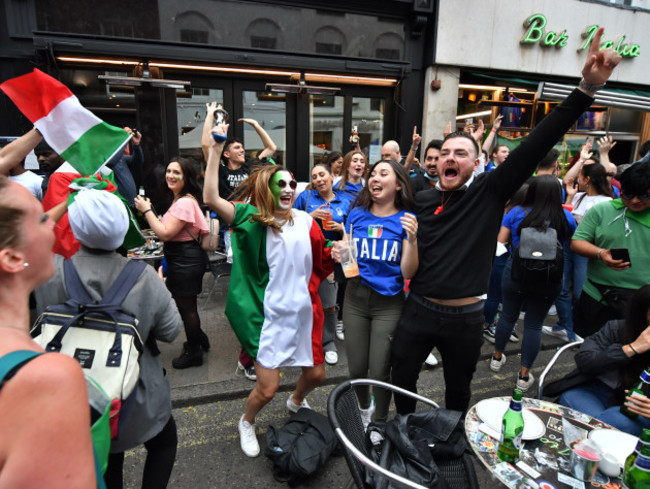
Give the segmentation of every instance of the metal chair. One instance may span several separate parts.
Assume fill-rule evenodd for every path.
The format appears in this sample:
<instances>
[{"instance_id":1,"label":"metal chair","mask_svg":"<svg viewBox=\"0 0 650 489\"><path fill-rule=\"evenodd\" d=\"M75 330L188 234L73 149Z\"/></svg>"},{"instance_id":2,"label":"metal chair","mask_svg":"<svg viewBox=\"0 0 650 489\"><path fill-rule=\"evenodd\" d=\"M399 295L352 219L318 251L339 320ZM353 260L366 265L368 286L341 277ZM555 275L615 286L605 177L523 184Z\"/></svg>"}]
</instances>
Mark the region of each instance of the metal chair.
<instances>
[{"instance_id":1,"label":"metal chair","mask_svg":"<svg viewBox=\"0 0 650 489\"><path fill-rule=\"evenodd\" d=\"M365 481L365 472L369 470L379 473L391 481L408 488L424 489L424 487L394 473L382 467L369 458L366 445L365 432L359 411L359 407L354 387L359 385L376 386L416 399L431 408L440 407L433 401L404 389L379 381L368 379L358 379L344 382L335 387L329 395L327 409L330 422L337 436L344 448L344 454L352 476L348 488L353 484L360 489L366 489L370 487ZM451 488L466 489L479 487L470 454L466 454L457 460L436 461L440 472Z\"/></svg>"},{"instance_id":2,"label":"metal chair","mask_svg":"<svg viewBox=\"0 0 650 489\"><path fill-rule=\"evenodd\" d=\"M547 375L550 371L561 355L566 351L580 345L585 340L581 339L573 342L568 343L558 349L547 365L539 376L538 399L542 400L543 398L544 383Z\"/></svg>"},{"instance_id":3,"label":"metal chair","mask_svg":"<svg viewBox=\"0 0 650 489\"><path fill-rule=\"evenodd\" d=\"M227 262L227 255L220 252L213 252L211 253L207 253L208 257L208 263L207 265L214 278L214 280L209 292L204 301L203 308L206 307L211 296L218 283L218 279L222 277L230 276L231 272L232 264Z\"/></svg>"}]
</instances>

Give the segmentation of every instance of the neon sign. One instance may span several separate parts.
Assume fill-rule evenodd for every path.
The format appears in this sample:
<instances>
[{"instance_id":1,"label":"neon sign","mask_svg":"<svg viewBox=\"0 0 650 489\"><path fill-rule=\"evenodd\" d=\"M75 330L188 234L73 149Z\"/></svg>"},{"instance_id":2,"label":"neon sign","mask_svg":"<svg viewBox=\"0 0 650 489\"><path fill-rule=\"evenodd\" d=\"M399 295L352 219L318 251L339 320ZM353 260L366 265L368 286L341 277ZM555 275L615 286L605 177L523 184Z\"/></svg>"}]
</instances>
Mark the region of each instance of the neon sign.
<instances>
[{"instance_id":1,"label":"neon sign","mask_svg":"<svg viewBox=\"0 0 650 489\"><path fill-rule=\"evenodd\" d=\"M566 47L569 37L566 28L559 32L549 30L545 30L547 23L546 17L542 14L534 14L524 21L523 25L526 30L519 43L526 45L531 44L538 44L543 47L550 47L561 48ZM626 36L622 35L613 40L606 40L601 43L601 49L610 48L614 49L622 57L632 58L640 56L640 45L625 42ZM592 25L585 28L581 34L582 42L577 51L579 52L587 49L593 40L595 34L599 27L598 25Z\"/></svg>"}]
</instances>

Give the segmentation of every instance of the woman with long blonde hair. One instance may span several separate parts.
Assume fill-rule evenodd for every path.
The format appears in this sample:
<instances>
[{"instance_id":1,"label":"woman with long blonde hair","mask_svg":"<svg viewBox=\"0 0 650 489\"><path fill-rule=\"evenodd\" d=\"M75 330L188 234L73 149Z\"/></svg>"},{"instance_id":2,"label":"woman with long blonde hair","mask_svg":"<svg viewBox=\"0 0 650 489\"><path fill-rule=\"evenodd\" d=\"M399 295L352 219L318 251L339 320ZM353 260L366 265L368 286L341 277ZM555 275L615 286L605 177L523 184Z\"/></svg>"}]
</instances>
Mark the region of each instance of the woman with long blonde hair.
<instances>
[{"instance_id":1,"label":"woman with long blonde hair","mask_svg":"<svg viewBox=\"0 0 650 489\"><path fill-rule=\"evenodd\" d=\"M219 160L223 144L228 127L224 125L213 129L204 186L204 200L233 230L232 240L233 264L225 312L237 337L250 356L255 360L256 385L248 397L245 412L239 421L240 444L243 451L249 457L256 457L260 451L255 432L255 416L274 397L279 385L279 367L302 367L302 372L295 389L286 402L287 409L295 413L301 408L310 408L305 397L325 379L324 358L322 343L323 312L318 293L319 284L332 270L330 250L316 221L306 212L292 208L297 182L287 170L278 166L260 167L247 179L237 199L248 203L229 202L219 196Z\"/></svg>"}]
</instances>

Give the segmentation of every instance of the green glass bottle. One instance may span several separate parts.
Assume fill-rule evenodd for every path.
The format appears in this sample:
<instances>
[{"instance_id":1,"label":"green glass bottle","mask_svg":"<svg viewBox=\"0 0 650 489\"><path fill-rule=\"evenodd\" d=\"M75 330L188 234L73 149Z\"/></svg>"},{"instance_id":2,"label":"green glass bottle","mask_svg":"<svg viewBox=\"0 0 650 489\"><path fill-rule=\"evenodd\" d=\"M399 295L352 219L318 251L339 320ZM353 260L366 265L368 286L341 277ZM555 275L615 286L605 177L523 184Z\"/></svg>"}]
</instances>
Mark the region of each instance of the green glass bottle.
<instances>
[{"instance_id":1,"label":"green glass bottle","mask_svg":"<svg viewBox=\"0 0 650 489\"><path fill-rule=\"evenodd\" d=\"M643 446L650 446L650 429L643 429L639 440L634 451L627 457L624 466L624 475L628 472L634 464L635 461Z\"/></svg>"},{"instance_id":2,"label":"green glass bottle","mask_svg":"<svg viewBox=\"0 0 650 489\"><path fill-rule=\"evenodd\" d=\"M638 383L634 386L630 388L627 395L629 396L636 395L647 397L650 395L650 366L642 372ZM632 412L622 403L620 410L621 413L627 416L632 419L636 419L638 415Z\"/></svg>"},{"instance_id":3,"label":"green glass bottle","mask_svg":"<svg viewBox=\"0 0 650 489\"><path fill-rule=\"evenodd\" d=\"M650 489L650 445L642 445L640 452L638 454L633 466L624 474L624 478L623 480L626 488L631 489Z\"/></svg>"},{"instance_id":4,"label":"green glass bottle","mask_svg":"<svg viewBox=\"0 0 650 489\"><path fill-rule=\"evenodd\" d=\"M522 391L518 389L514 389L509 408L504 415L502 420L501 441L498 450L497 455L500 460L511 463L516 461L519 457L520 450L523 445L523 436L524 424L522 408Z\"/></svg>"}]
</instances>

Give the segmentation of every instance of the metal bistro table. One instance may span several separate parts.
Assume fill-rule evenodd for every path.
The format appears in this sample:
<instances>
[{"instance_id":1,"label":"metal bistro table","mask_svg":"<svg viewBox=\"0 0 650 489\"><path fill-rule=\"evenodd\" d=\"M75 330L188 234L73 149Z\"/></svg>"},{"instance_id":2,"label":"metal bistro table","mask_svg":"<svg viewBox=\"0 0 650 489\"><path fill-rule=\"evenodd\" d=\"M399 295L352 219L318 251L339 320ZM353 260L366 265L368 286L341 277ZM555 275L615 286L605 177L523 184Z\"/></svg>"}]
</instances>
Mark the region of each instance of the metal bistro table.
<instances>
[{"instance_id":1,"label":"metal bistro table","mask_svg":"<svg viewBox=\"0 0 650 489\"><path fill-rule=\"evenodd\" d=\"M127 254L128 257L135 260L143 260L152 266L156 269L160 266L161 261L163 257L163 243L156 238L150 237L144 231L143 233L147 238L148 242L142 246L130 249Z\"/></svg>"},{"instance_id":2,"label":"metal bistro table","mask_svg":"<svg viewBox=\"0 0 650 489\"><path fill-rule=\"evenodd\" d=\"M570 450L564 443L562 421L563 417L570 420L571 424L583 432L585 439L592 430L599 428L615 430L615 428L585 414L551 402L529 398L523 398L523 406L539 417L545 428L544 433L538 439L525 441L518 461L514 464L502 462L497 458L498 443L500 434L493 431L479 416L476 403L467 413L465 427L467 439L483 465L500 481L508 488L534 488L545 489L606 487L608 489L617 489L621 487L622 482L620 477L612 479L597 470L591 482L584 482L575 478L571 473L569 464ZM501 397L494 400L509 402L510 397Z\"/></svg>"}]
</instances>

